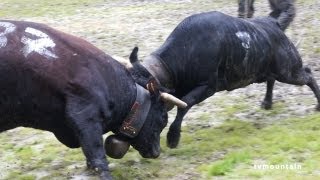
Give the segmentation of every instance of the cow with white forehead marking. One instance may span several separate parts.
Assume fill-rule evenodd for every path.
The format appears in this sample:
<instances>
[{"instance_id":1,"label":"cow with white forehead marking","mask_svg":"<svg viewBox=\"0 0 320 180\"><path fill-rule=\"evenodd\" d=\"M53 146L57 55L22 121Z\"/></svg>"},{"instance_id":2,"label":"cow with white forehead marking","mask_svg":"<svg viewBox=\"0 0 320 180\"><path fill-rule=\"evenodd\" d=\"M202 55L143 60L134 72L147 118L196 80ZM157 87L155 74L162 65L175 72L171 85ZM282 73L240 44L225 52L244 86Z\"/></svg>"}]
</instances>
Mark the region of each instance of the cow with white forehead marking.
<instances>
[{"instance_id":1,"label":"cow with white forehead marking","mask_svg":"<svg viewBox=\"0 0 320 180\"><path fill-rule=\"evenodd\" d=\"M177 117L171 125L167 137L167 143L169 147L173 148L177 146L180 138L180 132L182 120L184 116L192 106L199 103L217 92L225 90L229 91L246 86L253 83L267 82L267 92L261 107L266 109L270 109L272 105L272 92L275 80L285 83L297 85L308 85L314 93L318 101L317 110L320 110L320 95L318 86L309 68L303 67L301 58L295 46L282 31L275 18L269 17L250 19L242 19L233 17L217 12L208 12L194 15L188 17L181 22L168 37L164 44L145 59L142 64L149 73L156 77L160 84L171 90L173 95L180 98L188 104L187 108L178 108ZM132 53L137 53L136 47ZM134 62L138 59L130 59Z\"/></svg>"},{"instance_id":2,"label":"cow with white forehead marking","mask_svg":"<svg viewBox=\"0 0 320 180\"><path fill-rule=\"evenodd\" d=\"M170 95L160 91L161 87L151 75L139 80L139 64L133 63L133 67L129 70L111 57L89 43L79 38L61 32L41 24L28 22L10 21L0 21L0 125L0 132L21 126L34 128L52 132L60 142L71 148L77 148L81 147L86 158L88 167L99 173L102 179L111 179L105 154L115 158L121 158L127 151L131 144L144 158L157 158L160 153L160 134L167 122L167 112L164 103L169 101L177 104L181 107L182 102ZM104 150L102 135L111 130L116 134L107 138ZM144 88L136 83L138 82L149 89Z\"/></svg>"}]
</instances>

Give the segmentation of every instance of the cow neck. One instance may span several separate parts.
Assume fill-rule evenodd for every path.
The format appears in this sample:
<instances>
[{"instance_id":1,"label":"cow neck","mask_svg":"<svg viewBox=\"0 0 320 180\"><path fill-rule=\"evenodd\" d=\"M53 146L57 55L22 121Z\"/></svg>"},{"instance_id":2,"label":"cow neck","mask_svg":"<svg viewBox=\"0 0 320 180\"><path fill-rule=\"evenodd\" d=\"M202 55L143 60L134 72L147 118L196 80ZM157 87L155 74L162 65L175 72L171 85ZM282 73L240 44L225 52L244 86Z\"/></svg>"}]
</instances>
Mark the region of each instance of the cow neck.
<instances>
[{"instance_id":1,"label":"cow neck","mask_svg":"<svg viewBox=\"0 0 320 180\"><path fill-rule=\"evenodd\" d=\"M136 97L135 101L132 106L130 111L123 122L120 128L120 133L130 138L132 138L136 137L139 133L146 119L150 109L151 104L151 100L149 92L141 86L136 83Z\"/></svg>"},{"instance_id":2,"label":"cow neck","mask_svg":"<svg viewBox=\"0 0 320 180\"><path fill-rule=\"evenodd\" d=\"M160 84L166 88L169 89L173 89L174 87L174 83L172 78L172 74L167 66L160 58L161 57L157 57L154 55L148 55L150 56L146 57L142 63L142 64L151 74L158 82Z\"/></svg>"}]
</instances>

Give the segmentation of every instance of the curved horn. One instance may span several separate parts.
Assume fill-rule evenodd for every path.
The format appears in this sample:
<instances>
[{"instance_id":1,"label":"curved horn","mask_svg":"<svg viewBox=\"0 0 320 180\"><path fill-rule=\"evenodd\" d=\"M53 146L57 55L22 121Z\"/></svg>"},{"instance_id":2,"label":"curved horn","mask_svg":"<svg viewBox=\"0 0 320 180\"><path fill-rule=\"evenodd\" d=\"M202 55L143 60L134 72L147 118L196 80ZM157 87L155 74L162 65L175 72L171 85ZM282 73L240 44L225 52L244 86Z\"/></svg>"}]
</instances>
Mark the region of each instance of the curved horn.
<instances>
[{"instance_id":1,"label":"curved horn","mask_svg":"<svg viewBox=\"0 0 320 180\"><path fill-rule=\"evenodd\" d=\"M170 102L176 105L181 108L186 108L188 106L187 103L186 103L183 101L170 94L162 92L160 94L162 100Z\"/></svg>"}]
</instances>

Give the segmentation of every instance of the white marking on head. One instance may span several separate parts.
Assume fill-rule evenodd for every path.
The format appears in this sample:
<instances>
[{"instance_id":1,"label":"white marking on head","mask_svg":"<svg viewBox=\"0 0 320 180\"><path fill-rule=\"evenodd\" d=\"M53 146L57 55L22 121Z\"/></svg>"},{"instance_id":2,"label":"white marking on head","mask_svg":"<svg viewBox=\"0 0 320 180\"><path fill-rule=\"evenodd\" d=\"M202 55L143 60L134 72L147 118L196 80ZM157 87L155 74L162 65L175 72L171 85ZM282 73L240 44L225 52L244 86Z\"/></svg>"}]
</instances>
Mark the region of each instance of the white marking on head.
<instances>
[{"instance_id":1,"label":"white marking on head","mask_svg":"<svg viewBox=\"0 0 320 180\"><path fill-rule=\"evenodd\" d=\"M240 31L236 33L236 36L243 42L241 43L242 45L245 49L249 49L250 48L250 44L251 38L249 33L248 32Z\"/></svg>"},{"instance_id":2,"label":"white marking on head","mask_svg":"<svg viewBox=\"0 0 320 180\"><path fill-rule=\"evenodd\" d=\"M31 39L26 36L24 36L21 38L21 42L26 45L22 48L22 51L25 57L27 57L31 52L35 52L46 57L51 58L58 58L58 56L57 56L50 50L47 48L54 48L56 44L53 41L48 35L36 29L28 27L29 28L26 28L25 32L38 37L40 38L36 39Z\"/></svg>"},{"instance_id":3,"label":"white marking on head","mask_svg":"<svg viewBox=\"0 0 320 180\"><path fill-rule=\"evenodd\" d=\"M14 24L7 22L0 22L0 27L1 27L5 28L3 32L0 32L0 48L5 47L7 44L7 40L8 42L6 35L14 31L15 31L16 27Z\"/></svg>"}]
</instances>

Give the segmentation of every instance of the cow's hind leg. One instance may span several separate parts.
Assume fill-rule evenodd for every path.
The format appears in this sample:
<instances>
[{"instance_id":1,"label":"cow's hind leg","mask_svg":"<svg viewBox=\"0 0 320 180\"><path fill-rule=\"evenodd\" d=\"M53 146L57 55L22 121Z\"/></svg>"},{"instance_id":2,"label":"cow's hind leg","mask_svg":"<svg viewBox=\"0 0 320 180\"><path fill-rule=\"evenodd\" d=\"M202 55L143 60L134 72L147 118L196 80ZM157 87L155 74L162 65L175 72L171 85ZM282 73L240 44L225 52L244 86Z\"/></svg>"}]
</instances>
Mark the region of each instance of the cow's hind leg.
<instances>
[{"instance_id":1,"label":"cow's hind leg","mask_svg":"<svg viewBox=\"0 0 320 180\"><path fill-rule=\"evenodd\" d=\"M255 10L254 7L254 0L248 0L248 13L247 17L250 18L252 18Z\"/></svg>"},{"instance_id":2,"label":"cow's hind leg","mask_svg":"<svg viewBox=\"0 0 320 180\"><path fill-rule=\"evenodd\" d=\"M297 85L306 85L310 87L314 94L317 99L318 105L317 103L316 110L320 111L320 91L317 83L312 74L310 69L307 67L305 67L298 70L297 73L293 73L294 75L283 77L285 76L280 76L279 79L277 78L278 81L290 84Z\"/></svg>"},{"instance_id":3,"label":"cow's hind leg","mask_svg":"<svg viewBox=\"0 0 320 180\"><path fill-rule=\"evenodd\" d=\"M245 18L246 14L246 7L245 9L246 5L246 0L238 0L238 17L241 18Z\"/></svg>"},{"instance_id":4,"label":"cow's hind leg","mask_svg":"<svg viewBox=\"0 0 320 180\"><path fill-rule=\"evenodd\" d=\"M265 97L261 105L261 107L267 110L272 108L272 104L273 90L274 85L275 81L275 79L268 79L267 82L267 89Z\"/></svg>"}]
</instances>

